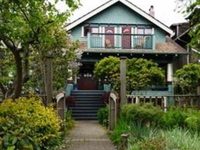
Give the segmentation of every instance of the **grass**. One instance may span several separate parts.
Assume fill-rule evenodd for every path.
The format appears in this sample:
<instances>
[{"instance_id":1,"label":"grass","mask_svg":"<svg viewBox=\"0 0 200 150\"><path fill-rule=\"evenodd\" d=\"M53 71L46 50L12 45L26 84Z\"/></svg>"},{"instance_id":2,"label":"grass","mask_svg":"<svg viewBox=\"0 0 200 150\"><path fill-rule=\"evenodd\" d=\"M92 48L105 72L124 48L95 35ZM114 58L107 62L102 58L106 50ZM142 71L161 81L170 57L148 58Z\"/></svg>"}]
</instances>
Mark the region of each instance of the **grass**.
<instances>
[{"instance_id":1,"label":"grass","mask_svg":"<svg viewBox=\"0 0 200 150\"><path fill-rule=\"evenodd\" d=\"M110 136L111 140L117 145L121 145L121 134L126 133L130 134L129 135L128 144L128 150L199 150L200 148L200 138L198 134L194 132L194 133L186 129L178 128L178 127L170 129L164 129L148 127L141 126L140 124L134 125L136 124L130 124L122 119L120 119L115 129Z\"/></svg>"}]
</instances>

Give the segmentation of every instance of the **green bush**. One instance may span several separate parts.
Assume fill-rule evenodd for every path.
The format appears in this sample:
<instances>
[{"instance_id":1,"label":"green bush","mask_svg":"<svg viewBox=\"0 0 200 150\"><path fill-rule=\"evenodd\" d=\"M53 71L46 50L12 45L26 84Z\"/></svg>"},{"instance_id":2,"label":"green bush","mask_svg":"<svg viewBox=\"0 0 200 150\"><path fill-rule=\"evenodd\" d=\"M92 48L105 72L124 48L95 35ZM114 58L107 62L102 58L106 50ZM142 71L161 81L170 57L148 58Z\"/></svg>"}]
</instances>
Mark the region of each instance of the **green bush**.
<instances>
[{"instance_id":1,"label":"green bush","mask_svg":"<svg viewBox=\"0 0 200 150\"><path fill-rule=\"evenodd\" d=\"M0 106L0 149L5 150L12 150L16 149L25 150L38 150L53 149L60 143L61 139L61 135L60 130L61 126L61 121L58 117L56 112L54 111L53 107L44 107L42 103L39 98L35 97L29 98L19 98L14 101L10 99L3 102Z\"/></svg>"},{"instance_id":2,"label":"green bush","mask_svg":"<svg viewBox=\"0 0 200 150\"><path fill-rule=\"evenodd\" d=\"M163 115L164 114L161 108L153 106L152 104L148 103L144 104L131 104L125 105L122 109L122 117L126 119L129 122L131 122L135 124L139 124L147 126L155 126L160 125L160 122Z\"/></svg>"},{"instance_id":3,"label":"green bush","mask_svg":"<svg viewBox=\"0 0 200 150\"><path fill-rule=\"evenodd\" d=\"M126 72L127 78L127 90L131 92L133 90L137 89L137 90L146 88L153 85L162 85L164 80L164 71L162 68L158 67L158 64L150 60L145 59L141 58L137 59L138 58L133 58L131 59L127 59L127 74ZM101 80L107 79L107 81L111 84L113 89L117 91L119 90L120 86L120 59L117 57L110 56L101 60L95 64L94 75L98 78L103 79Z\"/></svg>"},{"instance_id":4,"label":"green bush","mask_svg":"<svg viewBox=\"0 0 200 150\"><path fill-rule=\"evenodd\" d=\"M179 108L171 108L163 115L162 120L162 127L167 128L182 127L186 126L185 125L185 120L187 117L187 115L185 111L183 110L185 109Z\"/></svg>"},{"instance_id":5,"label":"green bush","mask_svg":"<svg viewBox=\"0 0 200 150\"><path fill-rule=\"evenodd\" d=\"M72 129L73 128L75 123L72 117L72 112L70 111L66 111L65 114L65 124L66 130Z\"/></svg>"},{"instance_id":6,"label":"green bush","mask_svg":"<svg viewBox=\"0 0 200 150\"><path fill-rule=\"evenodd\" d=\"M110 137L113 142L113 143L117 144L121 144L120 143L122 139L121 134L125 133L129 133L131 130L130 126L129 126L128 122L123 119L119 119L116 126L114 130L110 135Z\"/></svg>"},{"instance_id":7,"label":"green bush","mask_svg":"<svg viewBox=\"0 0 200 150\"><path fill-rule=\"evenodd\" d=\"M103 125L104 126L108 126L108 107L103 107L105 108L100 108L97 113L97 116L99 123Z\"/></svg>"}]
</instances>

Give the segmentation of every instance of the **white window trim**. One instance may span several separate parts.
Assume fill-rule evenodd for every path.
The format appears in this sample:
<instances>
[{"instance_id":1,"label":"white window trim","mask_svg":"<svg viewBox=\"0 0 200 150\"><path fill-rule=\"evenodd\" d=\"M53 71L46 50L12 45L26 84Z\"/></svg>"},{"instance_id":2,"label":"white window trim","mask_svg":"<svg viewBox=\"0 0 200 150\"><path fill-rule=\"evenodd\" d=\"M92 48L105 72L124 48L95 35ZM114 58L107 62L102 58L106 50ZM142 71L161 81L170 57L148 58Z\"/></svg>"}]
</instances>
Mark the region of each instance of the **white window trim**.
<instances>
[{"instance_id":1,"label":"white window trim","mask_svg":"<svg viewBox=\"0 0 200 150\"><path fill-rule=\"evenodd\" d=\"M103 34L102 37L102 47L105 47L105 35ZM104 26L100 27L102 28L102 33L104 33L105 33L105 27Z\"/></svg>"},{"instance_id":2,"label":"white window trim","mask_svg":"<svg viewBox=\"0 0 200 150\"><path fill-rule=\"evenodd\" d=\"M117 35L114 35L114 47L117 47ZM114 34L118 33L118 31L116 30L118 30L116 26L114 28Z\"/></svg>"},{"instance_id":3,"label":"white window trim","mask_svg":"<svg viewBox=\"0 0 200 150\"><path fill-rule=\"evenodd\" d=\"M119 47L122 48L122 28L120 25L119 29L119 33L121 36L119 36Z\"/></svg>"},{"instance_id":4,"label":"white window trim","mask_svg":"<svg viewBox=\"0 0 200 150\"><path fill-rule=\"evenodd\" d=\"M81 29L81 37L85 37L84 34L84 26L82 26Z\"/></svg>"}]
</instances>

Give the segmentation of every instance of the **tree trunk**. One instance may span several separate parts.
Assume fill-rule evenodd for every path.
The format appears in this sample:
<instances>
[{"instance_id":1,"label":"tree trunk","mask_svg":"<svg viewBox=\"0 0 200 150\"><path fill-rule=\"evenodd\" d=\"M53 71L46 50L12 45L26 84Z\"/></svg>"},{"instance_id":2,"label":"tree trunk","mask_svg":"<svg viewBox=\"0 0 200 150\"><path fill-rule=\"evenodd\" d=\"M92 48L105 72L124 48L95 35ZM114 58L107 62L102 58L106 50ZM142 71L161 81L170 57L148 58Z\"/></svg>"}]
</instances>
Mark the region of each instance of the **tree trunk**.
<instances>
[{"instance_id":1,"label":"tree trunk","mask_svg":"<svg viewBox=\"0 0 200 150\"><path fill-rule=\"evenodd\" d=\"M19 52L15 52L14 55L16 66L16 79L14 83L14 91L12 96L13 98L17 98L21 95L22 87L23 78L22 67L22 58L20 56L20 52L18 51Z\"/></svg>"}]
</instances>

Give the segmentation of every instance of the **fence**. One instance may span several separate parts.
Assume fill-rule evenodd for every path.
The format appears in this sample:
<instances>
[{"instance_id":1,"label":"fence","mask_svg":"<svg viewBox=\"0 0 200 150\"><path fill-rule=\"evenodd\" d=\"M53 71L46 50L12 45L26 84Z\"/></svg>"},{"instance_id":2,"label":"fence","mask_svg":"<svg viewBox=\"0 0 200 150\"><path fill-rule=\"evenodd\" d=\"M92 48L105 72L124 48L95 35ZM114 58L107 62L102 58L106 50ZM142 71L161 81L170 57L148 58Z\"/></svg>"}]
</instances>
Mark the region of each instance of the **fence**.
<instances>
[{"instance_id":1,"label":"fence","mask_svg":"<svg viewBox=\"0 0 200 150\"><path fill-rule=\"evenodd\" d=\"M161 106L161 108L165 111L167 111L168 107L172 105L180 107L194 108L200 108L200 95L175 95L155 96L149 96L131 95L127 95L128 104L129 103L136 103L134 104L141 103L152 103L156 106Z\"/></svg>"}]
</instances>

